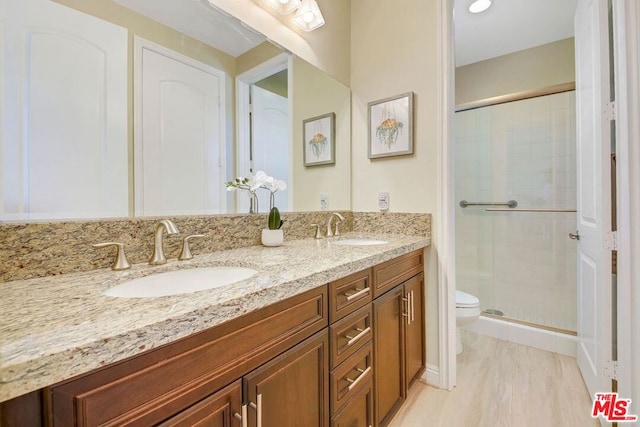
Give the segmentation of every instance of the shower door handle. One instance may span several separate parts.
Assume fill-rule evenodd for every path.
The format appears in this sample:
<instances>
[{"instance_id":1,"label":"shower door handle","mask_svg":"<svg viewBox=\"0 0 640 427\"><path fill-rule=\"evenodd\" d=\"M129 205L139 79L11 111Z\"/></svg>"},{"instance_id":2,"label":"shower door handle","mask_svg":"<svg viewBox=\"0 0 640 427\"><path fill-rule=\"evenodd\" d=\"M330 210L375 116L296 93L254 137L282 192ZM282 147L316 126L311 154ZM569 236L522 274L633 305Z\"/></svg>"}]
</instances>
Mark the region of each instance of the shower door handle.
<instances>
[{"instance_id":1,"label":"shower door handle","mask_svg":"<svg viewBox=\"0 0 640 427\"><path fill-rule=\"evenodd\" d=\"M568 235L570 239L576 240L580 240L579 230L574 233L569 233Z\"/></svg>"}]
</instances>

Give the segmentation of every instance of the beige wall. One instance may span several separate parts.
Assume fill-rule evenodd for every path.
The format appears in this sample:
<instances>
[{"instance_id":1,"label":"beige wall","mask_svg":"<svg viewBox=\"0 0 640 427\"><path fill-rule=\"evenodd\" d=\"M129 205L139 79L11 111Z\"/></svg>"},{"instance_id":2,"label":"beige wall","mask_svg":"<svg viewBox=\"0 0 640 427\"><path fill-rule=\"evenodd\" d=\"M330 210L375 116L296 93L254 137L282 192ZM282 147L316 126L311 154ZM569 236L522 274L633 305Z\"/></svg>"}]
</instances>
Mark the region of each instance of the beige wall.
<instances>
[{"instance_id":1,"label":"beige wall","mask_svg":"<svg viewBox=\"0 0 640 427\"><path fill-rule=\"evenodd\" d=\"M292 210L320 210L320 193L328 194L329 210L347 210L351 208L350 177L351 164L350 157L350 89L300 58L294 56L291 75L293 90L292 120L293 126L292 171L294 188ZM303 166L303 120L331 112L336 114L335 156L336 164L307 167Z\"/></svg>"},{"instance_id":2,"label":"beige wall","mask_svg":"<svg viewBox=\"0 0 640 427\"><path fill-rule=\"evenodd\" d=\"M352 142L352 210L357 211L376 211L378 191L388 191L390 196L390 210L394 212L412 212L437 213L437 158L436 119L438 75L435 60L437 53L436 29L438 25L436 2L420 0L351 0L352 31L351 36ZM414 91L414 154L409 156L369 160L367 152L367 103L409 91ZM438 366L437 269L436 248L432 245L427 251L427 363ZM432 225L440 219L434 215Z\"/></svg>"},{"instance_id":3,"label":"beige wall","mask_svg":"<svg viewBox=\"0 0 640 427\"><path fill-rule=\"evenodd\" d=\"M552 43L456 68L455 89L456 105L459 105L488 98L556 85L575 81L574 39L570 38Z\"/></svg>"},{"instance_id":4,"label":"beige wall","mask_svg":"<svg viewBox=\"0 0 640 427\"><path fill-rule=\"evenodd\" d=\"M296 27L293 21L294 14L282 15L268 6L264 0L208 0L213 4L228 13L238 18L254 29L264 34L267 38L299 56L332 76L344 84L349 85L350 71L350 46L348 42L350 33L350 13L349 0L317 0L326 22L324 26L311 32L306 32Z\"/></svg>"},{"instance_id":5,"label":"beige wall","mask_svg":"<svg viewBox=\"0 0 640 427\"><path fill-rule=\"evenodd\" d=\"M271 43L266 41L242 54L236 58L236 73L239 75L253 68L278 55L283 51Z\"/></svg>"}]
</instances>

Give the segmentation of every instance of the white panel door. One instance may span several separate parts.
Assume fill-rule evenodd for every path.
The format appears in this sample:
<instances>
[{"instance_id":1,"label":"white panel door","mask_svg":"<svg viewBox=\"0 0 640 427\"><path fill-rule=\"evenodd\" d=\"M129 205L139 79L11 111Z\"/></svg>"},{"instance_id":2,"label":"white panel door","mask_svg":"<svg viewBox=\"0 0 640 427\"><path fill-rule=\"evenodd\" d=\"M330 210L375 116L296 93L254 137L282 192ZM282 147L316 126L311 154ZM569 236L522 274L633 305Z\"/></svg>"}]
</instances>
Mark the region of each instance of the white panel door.
<instances>
[{"instance_id":1,"label":"white panel door","mask_svg":"<svg viewBox=\"0 0 640 427\"><path fill-rule=\"evenodd\" d=\"M224 212L224 200L221 196L224 188L223 157L223 117L220 100L223 92L224 79L219 71L137 38L136 54L140 68L137 93L140 97L136 102L137 113L136 130L136 215L184 215L217 213Z\"/></svg>"},{"instance_id":2,"label":"white panel door","mask_svg":"<svg viewBox=\"0 0 640 427\"><path fill-rule=\"evenodd\" d=\"M590 393L611 391L611 381L604 376L605 363L611 358L612 344L611 329L612 325L611 270L611 251L606 249L604 242L607 231L611 230L610 177L610 150L609 122L604 113L605 106L609 99L607 0L579 0L575 18L576 68L576 114L578 211L577 218L579 238L577 242L578 312L578 346L577 357L579 366Z\"/></svg>"},{"instance_id":3,"label":"white panel door","mask_svg":"<svg viewBox=\"0 0 640 427\"><path fill-rule=\"evenodd\" d=\"M251 89L252 117L252 147L253 173L262 170L269 175L287 182L289 177L290 164L288 99L252 84ZM275 198L276 206L282 211L288 211L288 190L277 192ZM260 213L269 211L269 191L258 191Z\"/></svg>"},{"instance_id":4,"label":"white panel door","mask_svg":"<svg viewBox=\"0 0 640 427\"><path fill-rule=\"evenodd\" d=\"M127 111L127 30L48 0L3 0L0 7L0 24L4 33L1 48L3 100L2 121L2 217L6 219L38 219L128 216Z\"/></svg>"}]
</instances>

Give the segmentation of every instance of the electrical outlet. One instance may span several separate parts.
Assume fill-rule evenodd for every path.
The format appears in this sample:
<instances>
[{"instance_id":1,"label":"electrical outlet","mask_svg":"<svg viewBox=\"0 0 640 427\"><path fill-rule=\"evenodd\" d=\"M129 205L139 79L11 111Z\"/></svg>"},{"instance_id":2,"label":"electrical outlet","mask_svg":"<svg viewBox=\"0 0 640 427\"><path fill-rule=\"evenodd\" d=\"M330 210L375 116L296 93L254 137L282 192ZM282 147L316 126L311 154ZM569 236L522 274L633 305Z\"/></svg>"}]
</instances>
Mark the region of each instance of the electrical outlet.
<instances>
[{"instance_id":1,"label":"electrical outlet","mask_svg":"<svg viewBox=\"0 0 640 427\"><path fill-rule=\"evenodd\" d=\"M329 206L329 198L327 194L321 193L320 196L320 209L321 211L325 211L328 210Z\"/></svg>"},{"instance_id":2,"label":"electrical outlet","mask_svg":"<svg viewBox=\"0 0 640 427\"><path fill-rule=\"evenodd\" d=\"M389 210L389 193L387 192L379 192L378 199L378 206L381 211L385 211Z\"/></svg>"}]
</instances>

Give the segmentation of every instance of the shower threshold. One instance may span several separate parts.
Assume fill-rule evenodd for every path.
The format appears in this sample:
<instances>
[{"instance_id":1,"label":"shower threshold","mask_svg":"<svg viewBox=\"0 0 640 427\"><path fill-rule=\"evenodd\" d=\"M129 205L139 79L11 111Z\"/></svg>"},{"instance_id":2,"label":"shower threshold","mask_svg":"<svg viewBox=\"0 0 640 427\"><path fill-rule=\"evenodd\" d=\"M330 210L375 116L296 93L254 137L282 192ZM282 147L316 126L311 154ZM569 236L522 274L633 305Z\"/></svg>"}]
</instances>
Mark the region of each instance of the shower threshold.
<instances>
[{"instance_id":1,"label":"shower threshold","mask_svg":"<svg viewBox=\"0 0 640 427\"><path fill-rule=\"evenodd\" d=\"M518 324L522 325L554 332L572 336L577 336L577 332L575 331L559 328L545 325L507 317L505 317L503 312L499 310L493 309L486 309L481 312L481 316L494 319L501 320L506 322ZM495 312L499 314L493 313Z\"/></svg>"}]
</instances>

